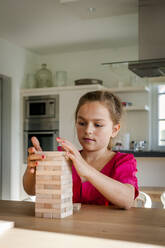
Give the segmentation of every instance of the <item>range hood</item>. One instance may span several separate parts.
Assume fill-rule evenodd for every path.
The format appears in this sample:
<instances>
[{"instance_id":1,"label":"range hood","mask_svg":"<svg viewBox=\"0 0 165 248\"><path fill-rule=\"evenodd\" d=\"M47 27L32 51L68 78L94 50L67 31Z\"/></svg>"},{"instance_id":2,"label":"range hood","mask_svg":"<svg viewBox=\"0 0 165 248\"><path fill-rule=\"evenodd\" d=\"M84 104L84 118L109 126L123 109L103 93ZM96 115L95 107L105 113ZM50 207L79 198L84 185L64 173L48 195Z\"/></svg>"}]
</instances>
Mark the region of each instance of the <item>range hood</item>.
<instances>
[{"instance_id":1,"label":"range hood","mask_svg":"<svg viewBox=\"0 0 165 248\"><path fill-rule=\"evenodd\" d=\"M128 69L130 70L137 75L143 78L161 77L163 76L164 78L165 74L165 59L163 59L159 58L161 59L156 59L133 61L128 62Z\"/></svg>"},{"instance_id":2,"label":"range hood","mask_svg":"<svg viewBox=\"0 0 165 248\"><path fill-rule=\"evenodd\" d=\"M139 60L133 61L125 61L106 63L102 63L102 65L109 65L113 66L126 65L128 70L142 78L151 78L151 81L154 80L161 82L162 80L165 81L165 0L138 0L139 30L138 34L139 38Z\"/></svg>"},{"instance_id":3,"label":"range hood","mask_svg":"<svg viewBox=\"0 0 165 248\"><path fill-rule=\"evenodd\" d=\"M128 63L128 69L130 70L139 76L148 78L165 76L165 0L138 0L139 6L139 61L133 61Z\"/></svg>"}]
</instances>

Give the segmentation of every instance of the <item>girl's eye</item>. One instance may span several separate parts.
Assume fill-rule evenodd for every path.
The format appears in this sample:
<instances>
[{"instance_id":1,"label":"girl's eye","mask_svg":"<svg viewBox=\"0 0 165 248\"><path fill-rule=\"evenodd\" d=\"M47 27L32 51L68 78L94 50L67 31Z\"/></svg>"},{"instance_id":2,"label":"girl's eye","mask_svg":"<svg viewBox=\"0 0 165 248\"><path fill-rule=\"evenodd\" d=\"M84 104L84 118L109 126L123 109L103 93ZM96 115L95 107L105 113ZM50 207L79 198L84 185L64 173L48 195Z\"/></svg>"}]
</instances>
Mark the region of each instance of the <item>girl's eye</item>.
<instances>
[{"instance_id":1,"label":"girl's eye","mask_svg":"<svg viewBox=\"0 0 165 248\"><path fill-rule=\"evenodd\" d=\"M83 122L79 122L78 123L80 126L84 126L86 124Z\"/></svg>"},{"instance_id":2,"label":"girl's eye","mask_svg":"<svg viewBox=\"0 0 165 248\"><path fill-rule=\"evenodd\" d=\"M102 125L100 124L95 124L96 127L102 127Z\"/></svg>"}]
</instances>

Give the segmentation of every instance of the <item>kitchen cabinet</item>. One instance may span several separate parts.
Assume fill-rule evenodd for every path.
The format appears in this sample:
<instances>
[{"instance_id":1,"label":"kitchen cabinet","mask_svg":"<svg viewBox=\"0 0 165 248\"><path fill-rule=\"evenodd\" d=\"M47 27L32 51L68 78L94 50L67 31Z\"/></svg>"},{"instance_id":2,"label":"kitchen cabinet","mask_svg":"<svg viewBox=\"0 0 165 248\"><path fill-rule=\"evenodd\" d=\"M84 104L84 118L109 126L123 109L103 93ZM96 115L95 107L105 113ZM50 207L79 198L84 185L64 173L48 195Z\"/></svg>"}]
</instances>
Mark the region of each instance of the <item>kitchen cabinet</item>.
<instances>
[{"instance_id":1,"label":"kitchen cabinet","mask_svg":"<svg viewBox=\"0 0 165 248\"><path fill-rule=\"evenodd\" d=\"M151 143L151 125L150 127L151 120L150 105L151 107L150 92L150 88L145 86L142 86L138 87L125 87L111 88L110 90L116 94L117 95L118 95L122 102L131 102L133 106L129 106L125 107L125 114L124 114L122 126L120 134L118 139L122 140L122 138L125 133L129 133L130 135L130 141L134 140L138 141L143 140L147 141L147 148L150 149Z\"/></svg>"}]
</instances>

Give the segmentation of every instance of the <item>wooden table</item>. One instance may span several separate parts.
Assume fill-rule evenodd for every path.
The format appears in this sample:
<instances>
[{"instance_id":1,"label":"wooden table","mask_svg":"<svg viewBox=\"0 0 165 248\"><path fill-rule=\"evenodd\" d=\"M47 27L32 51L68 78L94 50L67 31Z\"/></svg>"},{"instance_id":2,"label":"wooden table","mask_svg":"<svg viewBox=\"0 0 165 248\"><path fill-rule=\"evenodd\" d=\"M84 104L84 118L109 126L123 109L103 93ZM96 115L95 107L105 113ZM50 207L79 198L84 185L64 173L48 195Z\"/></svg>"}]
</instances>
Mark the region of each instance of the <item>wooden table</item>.
<instances>
[{"instance_id":1,"label":"wooden table","mask_svg":"<svg viewBox=\"0 0 165 248\"><path fill-rule=\"evenodd\" d=\"M41 233L37 231L42 231L53 232L54 238L58 235L73 234L80 238L78 242L84 237L83 241L88 237L97 238L102 241L102 247L122 247L120 246L104 246L106 242L111 242L111 245L116 239L118 243L122 241L122 246L123 247L157 247L157 245L165 246L165 209L159 209L132 208L129 210L123 210L106 206L82 205L81 209L73 215L63 219L43 219L34 217L34 202L6 201L0 200L0 220L7 220L14 221L16 229L20 232L26 231L27 233L25 242L30 246L31 237L39 235L42 237ZM13 236L17 237L17 230L14 234L9 232L6 237L11 241ZM4 238L0 236L0 247L6 248L11 246L2 246L1 242ZM132 246L128 246L128 242L137 242ZM37 230L34 236L34 231L29 234L29 230ZM23 235L19 234L20 240ZM15 247L19 247L17 243ZM48 248L52 246L44 246ZM68 236L72 238L72 235ZM62 246L56 246L61 248Z\"/></svg>"}]
</instances>

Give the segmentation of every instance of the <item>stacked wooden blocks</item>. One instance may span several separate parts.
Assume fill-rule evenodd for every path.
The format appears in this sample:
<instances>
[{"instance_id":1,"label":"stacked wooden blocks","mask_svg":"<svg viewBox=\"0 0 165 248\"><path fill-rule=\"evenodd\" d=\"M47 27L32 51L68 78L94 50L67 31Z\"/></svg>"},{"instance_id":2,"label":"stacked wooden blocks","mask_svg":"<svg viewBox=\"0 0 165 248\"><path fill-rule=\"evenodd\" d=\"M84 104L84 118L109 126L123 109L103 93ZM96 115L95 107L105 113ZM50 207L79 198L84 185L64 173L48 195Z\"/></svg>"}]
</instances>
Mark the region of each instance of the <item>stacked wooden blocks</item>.
<instances>
[{"instance_id":1,"label":"stacked wooden blocks","mask_svg":"<svg viewBox=\"0 0 165 248\"><path fill-rule=\"evenodd\" d=\"M65 152L60 152L57 151L53 152L43 152L47 158L40 162L36 169L36 192L35 215L36 217L51 218L63 218L73 214L72 191L72 171L70 161L66 160L65 156Z\"/></svg>"}]
</instances>

